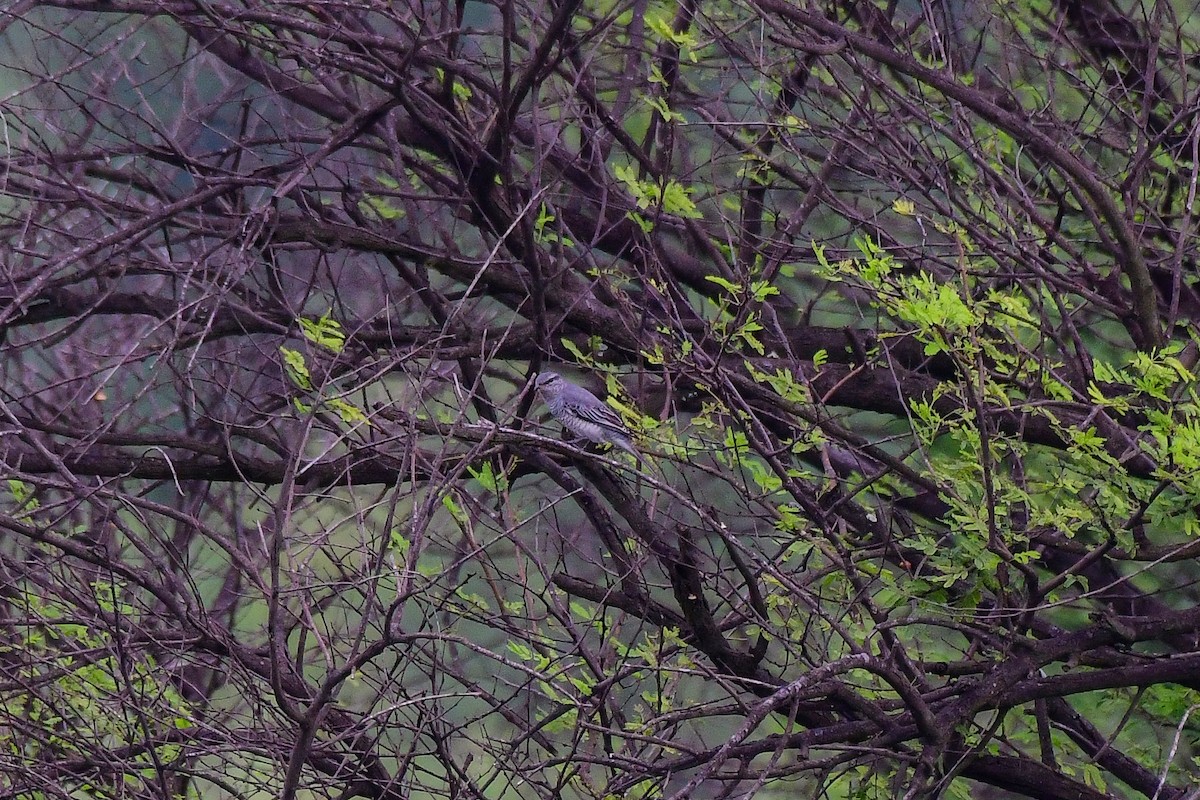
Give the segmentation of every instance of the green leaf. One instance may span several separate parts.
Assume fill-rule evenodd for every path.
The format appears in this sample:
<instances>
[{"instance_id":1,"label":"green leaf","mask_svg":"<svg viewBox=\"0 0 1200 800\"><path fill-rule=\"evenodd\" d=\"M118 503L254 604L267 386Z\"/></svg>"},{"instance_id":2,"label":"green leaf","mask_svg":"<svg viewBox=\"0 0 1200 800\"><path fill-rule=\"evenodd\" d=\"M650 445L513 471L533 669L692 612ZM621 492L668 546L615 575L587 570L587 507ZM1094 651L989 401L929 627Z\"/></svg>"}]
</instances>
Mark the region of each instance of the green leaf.
<instances>
[{"instance_id":1,"label":"green leaf","mask_svg":"<svg viewBox=\"0 0 1200 800\"><path fill-rule=\"evenodd\" d=\"M702 214L690 197L692 189L686 188L674 181L668 181L662 187L660 201L662 209L666 212L682 218L693 219L702 218Z\"/></svg>"},{"instance_id":2,"label":"green leaf","mask_svg":"<svg viewBox=\"0 0 1200 800\"><path fill-rule=\"evenodd\" d=\"M752 298L757 302L763 302L770 296L779 295L780 291L777 287L766 281L756 281L751 283L750 288Z\"/></svg>"},{"instance_id":3,"label":"green leaf","mask_svg":"<svg viewBox=\"0 0 1200 800\"><path fill-rule=\"evenodd\" d=\"M654 223L641 215L633 212L627 212L627 217L637 225L641 229L643 233L648 234L652 232L654 228Z\"/></svg>"},{"instance_id":4,"label":"green leaf","mask_svg":"<svg viewBox=\"0 0 1200 800\"><path fill-rule=\"evenodd\" d=\"M298 351L280 345L279 351L282 356L286 375L298 388L308 391L312 390L311 375L306 365L304 356Z\"/></svg>"},{"instance_id":5,"label":"green leaf","mask_svg":"<svg viewBox=\"0 0 1200 800\"><path fill-rule=\"evenodd\" d=\"M659 208L664 212L685 218L701 218L701 214L690 197L691 190L674 181L668 181L661 185L654 181L639 179L635 167L628 165L618 165L613 168L614 176L625 185L639 209ZM633 217L632 211L630 217L648 232L653 223Z\"/></svg>"},{"instance_id":6,"label":"green leaf","mask_svg":"<svg viewBox=\"0 0 1200 800\"><path fill-rule=\"evenodd\" d=\"M506 643L506 648L513 654L523 661L527 662L535 660L537 656L531 648L524 644L510 639Z\"/></svg>"},{"instance_id":7,"label":"green leaf","mask_svg":"<svg viewBox=\"0 0 1200 800\"><path fill-rule=\"evenodd\" d=\"M388 221L404 217L404 210L393 205L386 197L367 193L359 203L359 208L365 213L373 215L381 220Z\"/></svg>"},{"instance_id":8,"label":"green leaf","mask_svg":"<svg viewBox=\"0 0 1200 800\"><path fill-rule=\"evenodd\" d=\"M460 525L465 526L469 523L469 518L466 512L457 501L450 493L445 493L441 498L443 506Z\"/></svg>"},{"instance_id":9,"label":"green leaf","mask_svg":"<svg viewBox=\"0 0 1200 800\"><path fill-rule=\"evenodd\" d=\"M586 364L590 362L590 358L585 355L572 340L564 337L559 340L562 345L578 362Z\"/></svg>"},{"instance_id":10,"label":"green leaf","mask_svg":"<svg viewBox=\"0 0 1200 800\"><path fill-rule=\"evenodd\" d=\"M504 472L494 473L491 463L484 463L478 470L468 467L468 471L477 482L488 492L493 495L500 495L508 491L508 475Z\"/></svg>"},{"instance_id":11,"label":"green leaf","mask_svg":"<svg viewBox=\"0 0 1200 800\"><path fill-rule=\"evenodd\" d=\"M18 479L13 479L9 478L7 482L9 490L16 502L18 512L25 513L35 510L39 507L39 502L34 495L34 489L27 483Z\"/></svg>"},{"instance_id":12,"label":"green leaf","mask_svg":"<svg viewBox=\"0 0 1200 800\"><path fill-rule=\"evenodd\" d=\"M741 286L718 275L706 275L705 280L713 283L723 288L732 295L738 295L742 290Z\"/></svg>"},{"instance_id":13,"label":"green leaf","mask_svg":"<svg viewBox=\"0 0 1200 800\"><path fill-rule=\"evenodd\" d=\"M340 353L344 346L345 340L345 335L339 323L326 314L315 320L300 318L299 323L302 332L306 339L334 353Z\"/></svg>"},{"instance_id":14,"label":"green leaf","mask_svg":"<svg viewBox=\"0 0 1200 800\"><path fill-rule=\"evenodd\" d=\"M342 421L348 424L370 423L364 411L353 404L339 398L331 398L324 403L339 416Z\"/></svg>"}]
</instances>

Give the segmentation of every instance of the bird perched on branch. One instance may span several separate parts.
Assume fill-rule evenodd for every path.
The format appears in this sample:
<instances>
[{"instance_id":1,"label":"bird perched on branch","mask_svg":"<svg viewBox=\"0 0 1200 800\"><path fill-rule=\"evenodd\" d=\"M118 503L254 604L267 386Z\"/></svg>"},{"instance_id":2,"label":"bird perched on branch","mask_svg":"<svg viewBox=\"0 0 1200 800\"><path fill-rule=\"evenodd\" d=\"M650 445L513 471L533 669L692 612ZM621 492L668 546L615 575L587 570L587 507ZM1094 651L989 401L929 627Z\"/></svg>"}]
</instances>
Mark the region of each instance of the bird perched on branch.
<instances>
[{"instance_id":1,"label":"bird perched on branch","mask_svg":"<svg viewBox=\"0 0 1200 800\"><path fill-rule=\"evenodd\" d=\"M541 372L536 376L535 385L553 416L569 431L579 437L597 443L608 443L627 451L640 459L639 455L633 446L631 434L618 414L589 391L568 381L562 376L553 372Z\"/></svg>"}]
</instances>

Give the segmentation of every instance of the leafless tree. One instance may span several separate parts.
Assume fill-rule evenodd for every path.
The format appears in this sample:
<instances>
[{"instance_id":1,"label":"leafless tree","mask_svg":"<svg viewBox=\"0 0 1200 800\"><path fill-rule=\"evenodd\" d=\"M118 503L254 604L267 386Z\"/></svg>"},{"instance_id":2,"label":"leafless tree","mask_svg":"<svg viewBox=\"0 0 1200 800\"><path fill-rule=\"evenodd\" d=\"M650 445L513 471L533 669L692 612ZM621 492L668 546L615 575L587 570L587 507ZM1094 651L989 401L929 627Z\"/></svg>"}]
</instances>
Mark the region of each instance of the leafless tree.
<instances>
[{"instance_id":1,"label":"leafless tree","mask_svg":"<svg viewBox=\"0 0 1200 800\"><path fill-rule=\"evenodd\" d=\"M439 2L202 0L9 0L0 9L0 458L8 491L0 500L0 793L3 797L738 798L1196 798L1200 456L1194 203L1200 150L1196 19L1190 2L757 0ZM554 368L608 396L635 432L641 459L564 437L529 387L532 373Z\"/></svg>"}]
</instances>

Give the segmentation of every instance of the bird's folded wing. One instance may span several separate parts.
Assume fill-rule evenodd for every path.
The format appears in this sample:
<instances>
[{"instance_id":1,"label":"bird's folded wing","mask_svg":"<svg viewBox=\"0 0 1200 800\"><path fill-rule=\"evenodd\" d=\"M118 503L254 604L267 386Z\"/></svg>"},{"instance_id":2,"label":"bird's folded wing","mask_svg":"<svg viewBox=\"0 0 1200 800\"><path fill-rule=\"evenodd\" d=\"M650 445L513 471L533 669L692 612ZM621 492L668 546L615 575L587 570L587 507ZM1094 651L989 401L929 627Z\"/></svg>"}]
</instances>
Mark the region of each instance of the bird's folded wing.
<instances>
[{"instance_id":1,"label":"bird's folded wing","mask_svg":"<svg viewBox=\"0 0 1200 800\"><path fill-rule=\"evenodd\" d=\"M606 405L601 404L596 406L582 407L576 406L574 410L577 416L589 422L627 436L629 435L629 431L620 416L613 409Z\"/></svg>"}]
</instances>

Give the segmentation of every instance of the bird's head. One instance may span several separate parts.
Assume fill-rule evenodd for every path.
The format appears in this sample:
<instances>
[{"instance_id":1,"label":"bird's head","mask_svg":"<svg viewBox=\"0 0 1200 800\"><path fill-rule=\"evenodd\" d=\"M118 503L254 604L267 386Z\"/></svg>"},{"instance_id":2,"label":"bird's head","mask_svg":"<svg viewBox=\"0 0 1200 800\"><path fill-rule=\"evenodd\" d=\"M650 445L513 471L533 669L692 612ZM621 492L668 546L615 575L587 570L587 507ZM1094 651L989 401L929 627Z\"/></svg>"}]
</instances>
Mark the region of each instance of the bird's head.
<instances>
[{"instance_id":1,"label":"bird's head","mask_svg":"<svg viewBox=\"0 0 1200 800\"><path fill-rule=\"evenodd\" d=\"M534 383L535 388L540 391L553 391L556 387L560 387L563 382L562 376L556 373L543 371L536 376Z\"/></svg>"}]
</instances>

